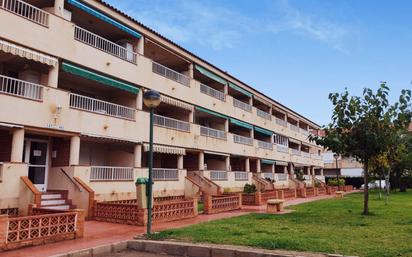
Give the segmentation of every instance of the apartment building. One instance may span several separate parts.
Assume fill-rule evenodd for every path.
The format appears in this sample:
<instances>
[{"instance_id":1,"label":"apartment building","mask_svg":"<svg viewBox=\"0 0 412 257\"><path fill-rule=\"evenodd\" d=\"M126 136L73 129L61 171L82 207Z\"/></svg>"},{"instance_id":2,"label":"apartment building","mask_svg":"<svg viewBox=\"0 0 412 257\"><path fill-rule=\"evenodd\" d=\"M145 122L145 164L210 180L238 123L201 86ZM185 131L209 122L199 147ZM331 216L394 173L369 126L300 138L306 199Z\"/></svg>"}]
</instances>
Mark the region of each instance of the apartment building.
<instances>
[{"instance_id":1,"label":"apartment building","mask_svg":"<svg viewBox=\"0 0 412 257\"><path fill-rule=\"evenodd\" d=\"M205 190L215 187L222 191L240 191L246 183L266 183L263 178L270 178L274 187L293 187L294 170L303 169L307 182L315 178L323 180L321 149L308 140L308 135L320 133L318 125L169 40L102 1L80 0L0 0L0 211L5 213L17 210L24 213L28 203L44 203L30 193L37 190L45 195L56 190L67 190L71 202L80 208L88 209L93 201L128 199L135 198L135 179L148 176L147 159L149 128L149 113L142 100L143 91L153 89L161 93L161 105L155 110L154 147L154 192L156 196L191 194L191 182L195 181ZM49 207L70 208L56 200Z\"/></svg>"}]
</instances>

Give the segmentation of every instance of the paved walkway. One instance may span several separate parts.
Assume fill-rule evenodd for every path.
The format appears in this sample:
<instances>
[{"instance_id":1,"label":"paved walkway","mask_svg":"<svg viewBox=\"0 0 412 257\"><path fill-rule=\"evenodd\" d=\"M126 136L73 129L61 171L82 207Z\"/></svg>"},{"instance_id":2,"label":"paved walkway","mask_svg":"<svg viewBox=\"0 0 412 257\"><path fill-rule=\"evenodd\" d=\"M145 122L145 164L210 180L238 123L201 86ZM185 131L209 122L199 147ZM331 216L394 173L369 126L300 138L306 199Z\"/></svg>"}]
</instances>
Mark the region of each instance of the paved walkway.
<instances>
[{"instance_id":1,"label":"paved walkway","mask_svg":"<svg viewBox=\"0 0 412 257\"><path fill-rule=\"evenodd\" d=\"M136 235L145 233L145 228L137 226L91 221L87 221L85 224L85 233L83 238L58 242L49 244L19 249L0 253L0 257L24 257L28 256L33 257L41 257L54 255L82 249L124 241L131 239ZM172 222L156 224L153 229L156 231L160 231L173 228L178 228L209 221L243 215L253 212L265 212L266 205L261 206L244 206L241 210L208 215L200 215L195 218L176 221ZM333 198L335 196L329 195L321 196L307 198L300 198L286 201L284 206L288 206L325 199Z\"/></svg>"}]
</instances>

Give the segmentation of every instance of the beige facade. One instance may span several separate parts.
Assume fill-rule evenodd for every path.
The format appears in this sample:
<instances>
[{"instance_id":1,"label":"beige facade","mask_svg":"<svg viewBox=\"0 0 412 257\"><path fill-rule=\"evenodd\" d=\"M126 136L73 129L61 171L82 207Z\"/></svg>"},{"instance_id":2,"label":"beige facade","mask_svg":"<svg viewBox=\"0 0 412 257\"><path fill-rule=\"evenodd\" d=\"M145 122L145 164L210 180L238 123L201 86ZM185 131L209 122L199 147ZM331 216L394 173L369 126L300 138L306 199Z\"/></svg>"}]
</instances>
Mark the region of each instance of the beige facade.
<instances>
[{"instance_id":1,"label":"beige facade","mask_svg":"<svg viewBox=\"0 0 412 257\"><path fill-rule=\"evenodd\" d=\"M188 173L197 172L227 191L240 191L246 183L253 183L253 174L273 179L277 187L288 187L289 174L295 169L304 169L306 176L322 175L321 149L308 140L309 133L318 134L319 126L189 52L100 1L25 1L12 0L0 2L0 24L13 24L1 27L0 36L0 141L3 148L0 153L0 209L19 208L18 198L25 189L19 178L27 175L39 191L56 190L68 190L69 198L79 207L85 208L90 200L86 190L81 190L81 185L94 191L94 200L131 199L135 194L134 181L139 177L147 177L147 151L149 114L142 101L143 90L154 89L162 94L162 102L155 112L155 136L154 187L156 196L183 195L192 185L185 180ZM82 182L79 186L74 177ZM20 2L18 6L9 3Z\"/></svg>"}]
</instances>

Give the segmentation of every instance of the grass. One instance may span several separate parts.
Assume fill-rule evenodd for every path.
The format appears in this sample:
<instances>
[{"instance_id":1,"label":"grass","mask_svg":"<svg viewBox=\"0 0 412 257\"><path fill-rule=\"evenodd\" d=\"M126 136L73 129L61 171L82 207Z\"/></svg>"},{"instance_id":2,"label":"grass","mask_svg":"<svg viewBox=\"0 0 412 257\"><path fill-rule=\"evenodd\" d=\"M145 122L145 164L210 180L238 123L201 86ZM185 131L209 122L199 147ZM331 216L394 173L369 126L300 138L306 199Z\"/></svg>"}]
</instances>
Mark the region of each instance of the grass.
<instances>
[{"instance_id":1,"label":"grass","mask_svg":"<svg viewBox=\"0 0 412 257\"><path fill-rule=\"evenodd\" d=\"M282 249L331 253L369 257L380 257L405 256L412 257L412 191L405 193L391 193L388 207L384 205L384 200L378 200L376 193L370 195L370 209L371 213L368 217L361 214L363 194L359 193L348 195L342 200L331 199L313 202L291 207L295 212L283 215L253 214L203 223L180 229L167 230L158 234L159 238L168 238L186 241L249 246L268 249Z\"/></svg>"}]
</instances>

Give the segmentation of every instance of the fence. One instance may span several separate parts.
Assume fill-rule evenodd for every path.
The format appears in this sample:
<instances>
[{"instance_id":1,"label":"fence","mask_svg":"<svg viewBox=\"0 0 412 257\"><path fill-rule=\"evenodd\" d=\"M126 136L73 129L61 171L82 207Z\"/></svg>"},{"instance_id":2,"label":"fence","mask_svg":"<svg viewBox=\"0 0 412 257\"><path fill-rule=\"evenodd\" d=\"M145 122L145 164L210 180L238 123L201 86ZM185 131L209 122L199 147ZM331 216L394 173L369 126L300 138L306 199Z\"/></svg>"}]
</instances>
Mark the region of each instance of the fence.
<instances>
[{"instance_id":1,"label":"fence","mask_svg":"<svg viewBox=\"0 0 412 257\"><path fill-rule=\"evenodd\" d=\"M165 66L155 62L152 62L152 71L155 73L167 78L175 81L183 85L188 86L189 86L189 79L188 77L184 75Z\"/></svg>"},{"instance_id":2,"label":"fence","mask_svg":"<svg viewBox=\"0 0 412 257\"><path fill-rule=\"evenodd\" d=\"M228 179L227 174L227 172L225 171L216 171L212 170L211 172L210 170L210 179L213 180L226 180Z\"/></svg>"},{"instance_id":3,"label":"fence","mask_svg":"<svg viewBox=\"0 0 412 257\"><path fill-rule=\"evenodd\" d=\"M208 95L217 99L222 100L220 101L225 101L225 96L224 92L219 91L206 85L202 84L200 84L200 92Z\"/></svg>"},{"instance_id":4,"label":"fence","mask_svg":"<svg viewBox=\"0 0 412 257\"><path fill-rule=\"evenodd\" d=\"M70 107L78 109L92 112L111 116L120 118L124 118L132 120L136 119L135 118L135 109L104 101L93 98L80 95L71 93L70 96Z\"/></svg>"},{"instance_id":5,"label":"fence","mask_svg":"<svg viewBox=\"0 0 412 257\"><path fill-rule=\"evenodd\" d=\"M178 169L174 169L158 168L154 168L153 171L153 179L156 181L178 181L179 179L179 173Z\"/></svg>"},{"instance_id":6,"label":"fence","mask_svg":"<svg viewBox=\"0 0 412 257\"><path fill-rule=\"evenodd\" d=\"M84 226L84 210L77 210L72 212L66 212L50 214L33 215L29 216L17 217L0 216L0 227L2 228L6 227L4 234L0 234L0 250L8 250L33 245L43 244L44 243L69 239L79 238L83 236Z\"/></svg>"},{"instance_id":7,"label":"fence","mask_svg":"<svg viewBox=\"0 0 412 257\"><path fill-rule=\"evenodd\" d=\"M240 194L236 194L232 195L215 196L205 195L204 198L204 213L206 214L210 214L223 212L228 211L239 209L241 209L242 203L242 195Z\"/></svg>"},{"instance_id":8,"label":"fence","mask_svg":"<svg viewBox=\"0 0 412 257\"><path fill-rule=\"evenodd\" d=\"M233 106L239 108L248 112L251 112L252 110L252 106L249 104L243 102L234 98L233 99Z\"/></svg>"},{"instance_id":9,"label":"fence","mask_svg":"<svg viewBox=\"0 0 412 257\"><path fill-rule=\"evenodd\" d=\"M202 126L200 126L200 134L204 136L216 138L226 140L227 138L227 133L224 131L215 129Z\"/></svg>"},{"instance_id":10,"label":"fence","mask_svg":"<svg viewBox=\"0 0 412 257\"><path fill-rule=\"evenodd\" d=\"M306 197L312 197L316 196L316 191L314 187L306 187Z\"/></svg>"},{"instance_id":11,"label":"fence","mask_svg":"<svg viewBox=\"0 0 412 257\"><path fill-rule=\"evenodd\" d=\"M233 134L234 142L237 143L247 145L253 145L253 139L249 137L240 136L240 135Z\"/></svg>"},{"instance_id":12,"label":"fence","mask_svg":"<svg viewBox=\"0 0 412 257\"><path fill-rule=\"evenodd\" d=\"M43 86L25 81L5 76L1 75L0 76L0 92L3 93L18 96L29 99L36 100L42 100L42 98Z\"/></svg>"},{"instance_id":13,"label":"fence","mask_svg":"<svg viewBox=\"0 0 412 257\"><path fill-rule=\"evenodd\" d=\"M49 23L49 13L46 12L24 1L16 0L0 0L0 7L19 16L27 19L38 24L43 26L48 27Z\"/></svg>"},{"instance_id":14,"label":"fence","mask_svg":"<svg viewBox=\"0 0 412 257\"><path fill-rule=\"evenodd\" d=\"M271 120L272 115L271 114L266 112L259 109L256 109L257 113L257 116L261 117L267 120Z\"/></svg>"},{"instance_id":15,"label":"fence","mask_svg":"<svg viewBox=\"0 0 412 257\"><path fill-rule=\"evenodd\" d=\"M293 199L297 197L297 194L296 189L284 189L280 190L283 191L283 198L286 199Z\"/></svg>"},{"instance_id":16,"label":"fence","mask_svg":"<svg viewBox=\"0 0 412 257\"><path fill-rule=\"evenodd\" d=\"M95 220L108 222L117 223L136 225L143 225L143 220L140 218L139 213L141 211L136 203L126 203L104 202L95 202L94 216Z\"/></svg>"},{"instance_id":17,"label":"fence","mask_svg":"<svg viewBox=\"0 0 412 257\"><path fill-rule=\"evenodd\" d=\"M234 171L235 179L235 181L247 181L248 179L248 172L242 171Z\"/></svg>"},{"instance_id":18,"label":"fence","mask_svg":"<svg viewBox=\"0 0 412 257\"><path fill-rule=\"evenodd\" d=\"M91 168L90 177L90 181L131 181L134 179L133 176L133 168L131 167L122 167L102 166L92 166Z\"/></svg>"},{"instance_id":19,"label":"fence","mask_svg":"<svg viewBox=\"0 0 412 257\"><path fill-rule=\"evenodd\" d=\"M190 132L190 123L167 117L158 115L154 115L154 124L158 126L175 129L180 131L189 132Z\"/></svg>"},{"instance_id":20,"label":"fence","mask_svg":"<svg viewBox=\"0 0 412 257\"><path fill-rule=\"evenodd\" d=\"M197 216L197 198L192 200L169 201L155 202L153 207L152 218L154 222L162 222L194 217Z\"/></svg>"},{"instance_id":21,"label":"fence","mask_svg":"<svg viewBox=\"0 0 412 257\"><path fill-rule=\"evenodd\" d=\"M325 187L319 187L317 188L318 194L319 195L323 195L327 194L326 189Z\"/></svg>"}]
</instances>

